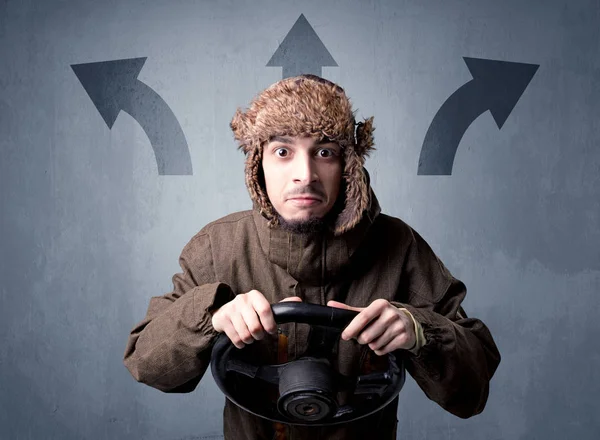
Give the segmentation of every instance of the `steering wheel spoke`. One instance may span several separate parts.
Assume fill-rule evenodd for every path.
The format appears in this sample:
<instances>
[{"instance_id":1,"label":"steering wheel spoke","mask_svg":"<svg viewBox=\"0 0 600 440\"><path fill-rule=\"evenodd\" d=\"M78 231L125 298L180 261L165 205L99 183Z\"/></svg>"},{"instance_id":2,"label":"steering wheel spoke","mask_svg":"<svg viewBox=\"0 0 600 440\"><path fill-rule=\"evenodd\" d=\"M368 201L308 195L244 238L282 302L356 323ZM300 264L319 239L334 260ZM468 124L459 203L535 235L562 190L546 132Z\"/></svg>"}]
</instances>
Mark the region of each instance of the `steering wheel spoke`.
<instances>
[{"instance_id":1,"label":"steering wheel spoke","mask_svg":"<svg viewBox=\"0 0 600 440\"><path fill-rule=\"evenodd\" d=\"M227 373L234 372L248 377L252 379L258 379L271 384L279 385L280 373L287 364L257 366L244 361L238 358L231 358L227 361L226 368Z\"/></svg>"}]
</instances>

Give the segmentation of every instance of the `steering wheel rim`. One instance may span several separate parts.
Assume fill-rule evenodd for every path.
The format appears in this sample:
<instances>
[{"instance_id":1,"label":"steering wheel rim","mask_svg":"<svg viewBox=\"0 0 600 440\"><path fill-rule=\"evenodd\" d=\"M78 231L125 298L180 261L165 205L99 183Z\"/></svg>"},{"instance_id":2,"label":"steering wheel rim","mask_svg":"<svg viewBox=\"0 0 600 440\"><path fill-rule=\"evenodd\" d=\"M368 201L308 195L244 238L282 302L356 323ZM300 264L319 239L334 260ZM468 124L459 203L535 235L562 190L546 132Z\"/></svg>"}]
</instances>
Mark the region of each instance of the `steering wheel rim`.
<instances>
[{"instance_id":1,"label":"steering wheel rim","mask_svg":"<svg viewBox=\"0 0 600 440\"><path fill-rule=\"evenodd\" d=\"M406 381L403 360L393 352L388 354L388 370L359 376L344 376L328 367L328 359L322 356L312 356L309 348L305 354L297 359L283 364L258 365L247 361L241 355L245 349L237 349L231 342L223 332L214 344L211 357L211 372L217 385L229 400L241 408L259 417L275 422L293 425L312 426L326 426L351 422L368 416L382 409L397 397ZM332 330L337 343L341 332L358 313L353 311L314 304L295 302L284 302L271 305L276 324L295 322L311 325L311 333L315 328ZM254 393L250 399L241 390L240 380L257 385L279 386L279 398L277 405L269 399L266 392L258 396ZM336 396L340 392L350 392L349 403L340 405Z\"/></svg>"}]
</instances>

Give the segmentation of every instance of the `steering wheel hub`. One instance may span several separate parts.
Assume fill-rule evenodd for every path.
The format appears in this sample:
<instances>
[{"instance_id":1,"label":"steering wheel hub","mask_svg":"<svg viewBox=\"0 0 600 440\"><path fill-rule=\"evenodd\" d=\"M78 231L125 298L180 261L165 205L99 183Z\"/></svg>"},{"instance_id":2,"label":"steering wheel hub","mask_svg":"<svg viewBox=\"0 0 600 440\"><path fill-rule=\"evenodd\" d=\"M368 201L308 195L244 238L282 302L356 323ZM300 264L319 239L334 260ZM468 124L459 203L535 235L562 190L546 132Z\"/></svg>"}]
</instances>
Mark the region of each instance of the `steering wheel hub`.
<instances>
[{"instance_id":1,"label":"steering wheel hub","mask_svg":"<svg viewBox=\"0 0 600 440\"><path fill-rule=\"evenodd\" d=\"M302 358L287 365L280 374L278 408L281 413L293 419L304 421L319 421L333 415L337 410L337 404L335 400L335 386L333 373L326 359Z\"/></svg>"}]
</instances>

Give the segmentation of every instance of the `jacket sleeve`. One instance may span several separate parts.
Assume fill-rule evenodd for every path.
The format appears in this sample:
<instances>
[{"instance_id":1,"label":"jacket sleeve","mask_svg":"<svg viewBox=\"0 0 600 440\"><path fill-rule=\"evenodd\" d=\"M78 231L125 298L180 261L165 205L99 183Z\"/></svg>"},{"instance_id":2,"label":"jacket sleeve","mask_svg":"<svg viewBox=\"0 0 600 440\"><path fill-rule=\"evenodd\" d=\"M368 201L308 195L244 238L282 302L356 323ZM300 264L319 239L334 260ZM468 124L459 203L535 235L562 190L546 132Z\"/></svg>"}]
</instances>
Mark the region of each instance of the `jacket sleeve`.
<instances>
[{"instance_id":1,"label":"jacket sleeve","mask_svg":"<svg viewBox=\"0 0 600 440\"><path fill-rule=\"evenodd\" d=\"M210 236L200 231L183 249L179 259L182 272L173 276L173 291L165 295L151 298L145 318L134 327L129 335L124 355L124 364L137 381L165 392L190 392L194 390L203 376L210 362L212 347L219 333L212 327L211 312L232 299L234 295L229 286L216 280L210 244Z\"/></svg>"},{"instance_id":2,"label":"jacket sleeve","mask_svg":"<svg viewBox=\"0 0 600 440\"><path fill-rule=\"evenodd\" d=\"M463 282L453 277L424 240L416 231L412 230L412 240L408 250L404 268L405 280L403 287L408 293L408 302L391 302L396 306L405 307L422 327L425 338L425 343L416 354L405 351L406 366L407 370L429 398L451 413L464 419L483 412L489 393L489 383L500 361L500 354L489 330L481 320L468 317L461 305L466 293L466 287Z\"/></svg>"}]
</instances>

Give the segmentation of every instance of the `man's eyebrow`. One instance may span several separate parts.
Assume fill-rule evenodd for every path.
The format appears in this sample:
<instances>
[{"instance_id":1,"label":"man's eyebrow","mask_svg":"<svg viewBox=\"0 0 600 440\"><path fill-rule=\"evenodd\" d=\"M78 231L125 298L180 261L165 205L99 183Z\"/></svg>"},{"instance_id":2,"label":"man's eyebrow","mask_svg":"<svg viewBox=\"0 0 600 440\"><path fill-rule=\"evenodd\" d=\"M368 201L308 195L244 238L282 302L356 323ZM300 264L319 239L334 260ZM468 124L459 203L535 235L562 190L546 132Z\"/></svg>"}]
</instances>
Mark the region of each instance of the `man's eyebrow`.
<instances>
[{"instance_id":1,"label":"man's eyebrow","mask_svg":"<svg viewBox=\"0 0 600 440\"><path fill-rule=\"evenodd\" d=\"M319 142L316 143L318 144L335 143L337 143L336 142L332 140L328 137L324 136Z\"/></svg>"},{"instance_id":2,"label":"man's eyebrow","mask_svg":"<svg viewBox=\"0 0 600 440\"><path fill-rule=\"evenodd\" d=\"M284 136L275 135L275 136L270 137L269 142L280 142L290 144L291 144L295 141L292 138ZM314 144L318 145L330 143L334 143L336 142L330 139L330 138L326 136Z\"/></svg>"},{"instance_id":3,"label":"man's eyebrow","mask_svg":"<svg viewBox=\"0 0 600 440\"><path fill-rule=\"evenodd\" d=\"M283 136L272 136L269 141L270 142L275 142L292 143L293 141L291 138Z\"/></svg>"}]
</instances>

